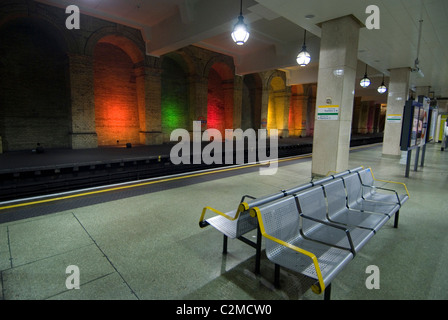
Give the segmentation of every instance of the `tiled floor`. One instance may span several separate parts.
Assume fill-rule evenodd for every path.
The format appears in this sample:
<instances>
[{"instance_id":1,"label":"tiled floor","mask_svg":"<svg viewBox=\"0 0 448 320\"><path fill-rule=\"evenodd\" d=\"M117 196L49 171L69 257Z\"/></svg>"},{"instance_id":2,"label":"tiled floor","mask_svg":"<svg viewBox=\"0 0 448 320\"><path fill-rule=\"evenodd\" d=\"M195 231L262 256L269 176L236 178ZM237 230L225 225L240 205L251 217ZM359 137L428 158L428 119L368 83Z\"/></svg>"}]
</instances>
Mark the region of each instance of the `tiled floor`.
<instances>
[{"instance_id":1,"label":"tiled floor","mask_svg":"<svg viewBox=\"0 0 448 320\"><path fill-rule=\"evenodd\" d=\"M0 224L0 299L237 299L323 299L309 290L310 281L282 269L281 289L273 288L273 266L263 255L261 275L253 274L254 249L237 240L229 241L228 255L222 255L222 236L213 227L199 228L198 223L202 208L208 205L225 212L235 208L242 195L262 196L309 181L311 169L311 159L282 164L275 176L261 176L257 169L228 176L216 174L216 181L195 176L196 182L176 181L177 187L161 183L155 191L145 191L144 187L76 198L0 211L2 216L25 210L46 210L52 206L61 208L50 214ZM334 281L332 287L332 299L447 299L448 269L448 208L446 198L448 191L448 152L440 152L440 145L430 144L427 149L424 167L410 173L409 179L404 177L405 168L395 158L381 157L381 145L350 152L350 166L371 166L377 178L406 182L411 196L400 212L399 229L393 229L393 221L389 221ZM377 265L380 271L380 289L367 289L365 283L368 276L365 269L370 265ZM80 288L68 290L67 284L74 285L72 272L66 273L67 267L74 265L79 268ZM97 197L103 197L105 202L97 203Z\"/></svg>"}]
</instances>

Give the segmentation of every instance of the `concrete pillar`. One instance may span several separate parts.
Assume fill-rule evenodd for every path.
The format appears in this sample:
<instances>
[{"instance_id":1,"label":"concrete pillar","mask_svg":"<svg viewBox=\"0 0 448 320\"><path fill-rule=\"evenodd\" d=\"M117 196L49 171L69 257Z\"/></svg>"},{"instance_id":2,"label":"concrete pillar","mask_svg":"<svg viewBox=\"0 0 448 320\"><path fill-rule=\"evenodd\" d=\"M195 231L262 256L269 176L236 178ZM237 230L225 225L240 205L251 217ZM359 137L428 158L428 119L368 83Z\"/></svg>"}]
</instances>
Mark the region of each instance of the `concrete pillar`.
<instances>
[{"instance_id":1,"label":"concrete pillar","mask_svg":"<svg viewBox=\"0 0 448 320\"><path fill-rule=\"evenodd\" d=\"M407 67L403 68L398 68L390 70L390 79L388 91L386 118L383 142L382 154L389 156L401 156L400 143L402 121L388 121L387 119L389 115L398 115L402 116L405 103L408 98L409 92L410 68Z\"/></svg>"},{"instance_id":2,"label":"concrete pillar","mask_svg":"<svg viewBox=\"0 0 448 320\"><path fill-rule=\"evenodd\" d=\"M324 176L330 171L342 171L348 169L348 164L352 117L356 74L359 31L361 24L354 16L347 16L322 23L322 31L317 90L312 161L312 176ZM318 107L331 107L338 112L337 116L329 116L329 120L324 120L322 114L329 111ZM339 71L343 69L343 76Z\"/></svg>"},{"instance_id":3,"label":"concrete pillar","mask_svg":"<svg viewBox=\"0 0 448 320\"><path fill-rule=\"evenodd\" d=\"M72 149L93 148L98 147L98 143L95 124L95 112L94 89L93 59L91 56L75 54L68 54L69 62L70 91L71 105L71 121L70 144Z\"/></svg>"}]
</instances>

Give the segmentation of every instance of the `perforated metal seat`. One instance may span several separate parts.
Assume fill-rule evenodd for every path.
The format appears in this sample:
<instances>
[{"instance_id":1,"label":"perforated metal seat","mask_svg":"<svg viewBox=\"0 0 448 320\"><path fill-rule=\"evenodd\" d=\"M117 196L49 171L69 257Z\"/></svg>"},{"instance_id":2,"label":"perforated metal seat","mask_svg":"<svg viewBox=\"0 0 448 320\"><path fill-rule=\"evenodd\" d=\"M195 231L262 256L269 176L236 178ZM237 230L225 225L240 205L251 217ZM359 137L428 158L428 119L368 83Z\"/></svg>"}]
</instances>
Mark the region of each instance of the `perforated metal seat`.
<instances>
[{"instance_id":1,"label":"perforated metal seat","mask_svg":"<svg viewBox=\"0 0 448 320\"><path fill-rule=\"evenodd\" d=\"M363 198L374 201L385 202L398 203L401 207L409 198L409 194L398 194L398 192L394 190L381 187L375 185L375 179L372 172L373 171L369 168L357 171L362 185ZM398 182L390 181L378 180L387 183L396 183ZM381 193L382 190L386 193Z\"/></svg>"},{"instance_id":2,"label":"perforated metal seat","mask_svg":"<svg viewBox=\"0 0 448 320\"><path fill-rule=\"evenodd\" d=\"M328 209L328 219L332 222L350 226L356 226L362 228L370 229L376 232L391 218L386 214L382 213L373 213L356 210L352 210L348 208L346 191L342 179L336 179L323 185L324 191L326 197Z\"/></svg>"},{"instance_id":3,"label":"perforated metal seat","mask_svg":"<svg viewBox=\"0 0 448 320\"><path fill-rule=\"evenodd\" d=\"M220 215L215 216L210 218L206 220L209 224L230 238L233 239L245 234L257 228L258 223L256 218L250 216L249 211L244 211L239 214L238 218L234 220L230 220ZM225 214L231 217L235 217L237 210L233 211Z\"/></svg>"},{"instance_id":4,"label":"perforated metal seat","mask_svg":"<svg viewBox=\"0 0 448 320\"><path fill-rule=\"evenodd\" d=\"M328 219L328 212L323 187L318 186L297 194L296 198L300 214L302 217L302 232L305 237L331 245L340 247L348 250L352 250L354 254L360 250L374 234L373 229L361 228L354 224L342 226L333 222Z\"/></svg>"},{"instance_id":5,"label":"perforated metal seat","mask_svg":"<svg viewBox=\"0 0 448 320\"><path fill-rule=\"evenodd\" d=\"M342 178L346 187L348 208L355 210L369 212L381 213L386 214L390 217L394 214L400 209L400 205L396 191L394 195L396 202L386 202L378 200L372 200L368 194L363 194L363 186L357 172L346 176Z\"/></svg>"},{"instance_id":6,"label":"perforated metal seat","mask_svg":"<svg viewBox=\"0 0 448 320\"><path fill-rule=\"evenodd\" d=\"M280 266L303 274L317 281L319 283L312 287L315 292L322 292L331 282L334 278L354 256L350 250L338 248L308 239L301 231L301 220L296 203L296 199L292 196L255 208L255 210L262 230L262 234L266 237L266 254L269 260ZM345 236L344 232L340 230L341 234Z\"/></svg>"}]
</instances>

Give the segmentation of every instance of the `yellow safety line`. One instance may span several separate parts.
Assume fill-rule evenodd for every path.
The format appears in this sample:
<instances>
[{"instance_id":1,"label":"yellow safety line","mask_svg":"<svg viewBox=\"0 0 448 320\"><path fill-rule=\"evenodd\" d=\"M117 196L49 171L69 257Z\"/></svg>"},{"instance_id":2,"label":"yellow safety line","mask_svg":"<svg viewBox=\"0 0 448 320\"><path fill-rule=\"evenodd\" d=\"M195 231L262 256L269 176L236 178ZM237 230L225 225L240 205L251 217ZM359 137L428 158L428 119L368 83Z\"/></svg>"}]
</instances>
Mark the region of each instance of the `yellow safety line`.
<instances>
[{"instance_id":1,"label":"yellow safety line","mask_svg":"<svg viewBox=\"0 0 448 320\"><path fill-rule=\"evenodd\" d=\"M267 164L267 161L262 163L248 164L243 166L228 168L224 168L216 170L196 173L188 175L176 177L162 179L128 185L92 191L76 194L46 199L39 200L30 202L27 202L0 207L0 210L4 210L14 208L32 205L46 203L60 200L64 200L79 197L102 193L113 191L122 190L137 187L145 186L153 184L166 182L190 178L211 174L253 167L258 166L263 166ZM270 161L271 162L279 162L292 161L307 158L312 156L310 155L305 155L292 158L279 159Z\"/></svg>"},{"instance_id":2,"label":"yellow safety line","mask_svg":"<svg viewBox=\"0 0 448 320\"><path fill-rule=\"evenodd\" d=\"M269 239L293 250L297 252L305 255L312 259L317 275L320 288L314 285L312 286L312 290L317 294L321 293L325 290L325 286L320 268L317 258L314 254L289 243L274 237L266 233L258 206L251 209L251 215L256 215L258 220L261 234L268 239Z\"/></svg>"},{"instance_id":3,"label":"yellow safety line","mask_svg":"<svg viewBox=\"0 0 448 320\"><path fill-rule=\"evenodd\" d=\"M17 204L4 206L0 206L0 211L3 210L26 206L68 199L85 196L102 193L126 189L160 183L183 179L191 178L200 176L204 175L230 171L252 167L257 166L263 166L270 162L274 163L278 163L287 161L291 161L308 158L312 157L312 154L308 154L299 156L292 158L288 158L280 159L269 161L264 161L263 163L249 164L243 166L228 168L224 168L212 171L196 173L194 174L183 176L163 179L123 186L98 190L77 194L57 197L55 198L44 199L30 202L26 202ZM368 147L373 145L367 145L364 147Z\"/></svg>"}]
</instances>

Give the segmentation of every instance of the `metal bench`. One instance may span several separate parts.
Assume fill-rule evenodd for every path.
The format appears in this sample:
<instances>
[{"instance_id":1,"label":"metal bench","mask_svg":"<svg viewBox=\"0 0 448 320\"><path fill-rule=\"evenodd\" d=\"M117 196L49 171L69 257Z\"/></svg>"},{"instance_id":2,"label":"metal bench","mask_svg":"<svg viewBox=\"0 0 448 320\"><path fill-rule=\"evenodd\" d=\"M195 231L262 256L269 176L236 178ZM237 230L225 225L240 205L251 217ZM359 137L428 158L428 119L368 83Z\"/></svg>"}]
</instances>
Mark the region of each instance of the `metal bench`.
<instances>
[{"instance_id":1,"label":"metal bench","mask_svg":"<svg viewBox=\"0 0 448 320\"><path fill-rule=\"evenodd\" d=\"M372 230L373 232L377 232L390 218L387 214L383 213L368 212L357 210L353 210L349 208L344 181L341 179L336 179L323 185L323 189L325 194L328 208L328 217L329 221L349 226L355 226Z\"/></svg>"},{"instance_id":2,"label":"metal bench","mask_svg":"<svg viewBox=\"0 0 448 320\"><path fill-rule=\"evenodd\" d=\"M409 198L409 194L405 185L402 184L406 190L406 194L399 195L396 190L375 186L369 177L373 177L370 169L366 169L361 172L352 173L341 178L344 182L347 194L347 205L350 209L362 212L379 213L385 214L390 218L395 214L394 228L398 228L399 212L400 208ZM383 182L397 183L399 182L385 181ZM362 180L363 178L366 183L365 184Z\"/></svg>"},{"instance_id":3,"label":"metal bench","mask_svg":"<svg viewBox=\"0 0 448 320\"><path fill-rule=\"evenodd\" d=\"M409 193L405 184L400 182L384 180L376 179L373 174L371 168L368 168L357 171L359 177L363 188L363 198L373 201L397 203L401 206L409 199ZM403 186L405 193L399 194L393 189L385 189L387 188L377 186L375 182L379 182L383 183L383 186L387 184L393 184ZM379 192L377 191L386 191L386 193ZM390 194L392 192L395 194Z\"/></svg>"},{"instance_id":4,"label":"metal bench","mask_svg":"<svg viewBox=\"0 0 448 320\"><path fill-rule=\"evenodd\" d=\"M245 206L238 205L238 209L225 213L219 211L211 207L207 206L203 208L199 224L201 228L211 225L212 226L223 234L223 254L227 254L227 248L228 238L237 239L255 248L256 254L255 273L259 273L260 269L261 245L261 234L259 229L257 220L249 214L249 210L245 210ZM257 238L256 242L250 240L243 235L255 229L257 229ZM209 210L217 214L213 217L205 219L206 212ZM253 196L246 195L241 198L240 204L246 203L244 198L250 198L255 199Z\"/></svg>"},{"instance_id":5,"label":"metal bench","mask_svg":"<svg viewBox=\"0 0 448 320\"><path fill-rule=\"evenodd\" d=\"M350 232L341 226L315 221L306 211L305 218L298 208L296 197L290 196L274 202L252 209L253 214L257 216L262 234L265 238L266 254L269 260L275 264L275 285L279 287L280 266L302 274L316 281L312 286L312 290L316 293L325 292L325 298L329 298L330 283L336 276L354 256L356 252L352 243ZM337 242L342 246L332 246L320 241L313 240L313 228L318 232L324 228L328 230L335 229L330 232ZM307 223L304 230L303 223Z\"/></svg>"},{"instance_id":6,"label":"metal bench","mask_svg":"<svg viewBox=\"0 0 448 320\"><path fill-rule=\"evenodd\" d=\"M312 181L286 190L281 190L280 192L258 198L248 195L243 196L236 210L225 213L208 206L203 208L199 223L201 228L211 225L223 234L223 254L227 253L228 238L237 239L247 244L256 249L255 273L259 273L260 269L261 243L261 234L259 228L257 231L257 239L255 243L244 236L245 234L258 228L258 220L250 215L250 209L254 207L260 206L265 204L302 191L317 185L321 185L336 178L352 173L357 172L364 167L358 167L353 169L347 170L333 175L329 175L316 181ZM206 211L211 211L217 214L211 218L205 219ZM251 199L248 201L245 199Z\"/></svg>"},{"instance_id":7,"label":"metal bench","mask_svg":"<svg viewBox=\"0 0 448 320\"><path fill-rule=\"evenodd\" d=\"M312 286L312 290L316 293L324 293L326 299L330 299L331 282L346 265L390 218L393 214L397 213L402 203L389 203L384 205L378 200L365 199L371 197L362 188L371 186L362 184L360 175L356 172L343 175L322 184L272 202L251 209L251 215L257 217L260 231L262 235L266 239L266 254L269 260L275 264L275 286L279 285L280 266L300 273L316 281ZM353 204L357 205L356 209L350 209ZM405 201L406 197L397 197ZM374 211L366 211L366 207ZM394 226L396 227L398 220L396 219Z\"/></svg>"}]
</instances>

